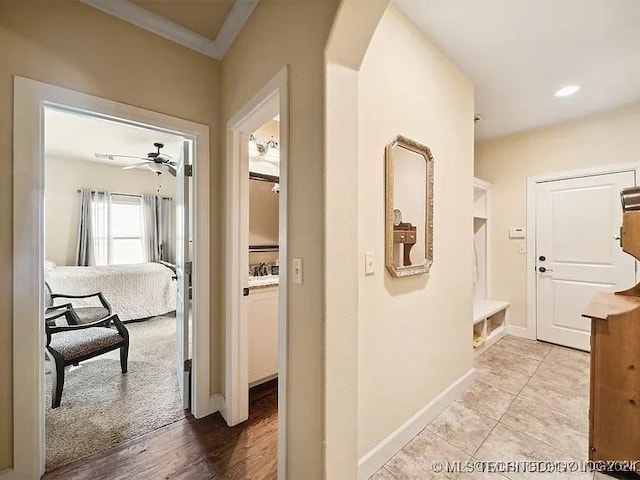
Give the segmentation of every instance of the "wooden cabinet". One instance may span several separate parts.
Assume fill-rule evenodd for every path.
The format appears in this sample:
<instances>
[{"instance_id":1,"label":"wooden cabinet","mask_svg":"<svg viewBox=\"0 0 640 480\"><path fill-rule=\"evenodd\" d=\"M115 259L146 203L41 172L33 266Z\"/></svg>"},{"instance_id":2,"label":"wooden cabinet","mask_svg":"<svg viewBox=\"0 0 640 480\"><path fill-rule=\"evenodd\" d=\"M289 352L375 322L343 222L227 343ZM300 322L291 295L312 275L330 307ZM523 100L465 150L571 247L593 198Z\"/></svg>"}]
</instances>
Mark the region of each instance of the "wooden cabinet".
<instances>
[{"instance_id":1,"label":"wooden cabinet","mask_svg":"<svg viewBox=\"0 0 640 480\"><path fill-rule=\"evenodd\" d=\"M249 320L248 324L249 352L249 385L254 386L277 376L278 370L278 306L279 290L277 286L273 287L251 289L249 297Z\"/></svg>"},{"instance_id":2,"label":"wooden cabinet","mask_svg":"<svg viewBox=\"0 0 640 480\"><path fill-rule=\"evenodd\" d=\"M627 461L640 459L640 283L634 287L622 292L596 294L583 315L591 320L591 361L589 427L589 459L596 461ZM632 253L637 259L640 254L640 235L629 235L630 232L640 232L640 211L624 213L623 223L622 247L625 252Z\"/></svg>"}]
</instances>

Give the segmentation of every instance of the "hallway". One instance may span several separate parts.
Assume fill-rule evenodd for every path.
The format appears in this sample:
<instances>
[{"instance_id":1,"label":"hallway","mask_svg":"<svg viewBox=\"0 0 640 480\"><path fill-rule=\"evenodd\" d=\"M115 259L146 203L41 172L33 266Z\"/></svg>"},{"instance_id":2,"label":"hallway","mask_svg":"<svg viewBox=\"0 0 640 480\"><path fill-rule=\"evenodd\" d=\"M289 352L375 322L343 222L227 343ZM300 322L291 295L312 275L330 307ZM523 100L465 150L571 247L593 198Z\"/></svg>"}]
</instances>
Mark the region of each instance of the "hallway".
<instances>
[{"instance_id":1,"label":"hallway","mask_svg":"<svg viewBox=\"0 0 640 480\"><path fill-rule=\"evenodd\" d=\"M433 473L433 462L500 461L563 461L586 460L588 447L588 422L589 354L544 343L507 336L475 359L478 380L471 387L373 476L374 480L449 478L470 479L503 478L605 479L610 477L589 472L563 473L469 473Z\"/></svg>"},{"instance_id":2,"label":"hallway","mask_svg":"<svg viewBox=\"0 0 640 480\"><path fill-rule=\"evenodd\" d=\"M433 473L433 462L498 461L564 461L585 460L588 442L588 406L589 354L543 343L507 336L476 359L477 381L465 393L387 463L372 479L377 480L444 478L451 479L505 479L538 478L603 480L611 477L589 472L520 474L474 473ZM44 479L104 479L155 478L196 480L225 478L238 479L271 479L276 477L277 395L275 381L251 390L251 418L244 424L228 430L219 414L202 420L183 419L158 431L49 473Z\"/></svg>"},{"instance_id":3,"label":"hallway","mask_svg":"<svg viewBox=\"0 0 640 480\"><path fill-rule=\"evenodd\" d=\"M274 380L250 389L250 417L248 421L231 428L227 427L220 413L198 420L190 416L156 431L45 474L44 480L79 480L170 479L193 480L220 479L275 479L277 470L277 381Z\"/></svg>"}]
</instances>

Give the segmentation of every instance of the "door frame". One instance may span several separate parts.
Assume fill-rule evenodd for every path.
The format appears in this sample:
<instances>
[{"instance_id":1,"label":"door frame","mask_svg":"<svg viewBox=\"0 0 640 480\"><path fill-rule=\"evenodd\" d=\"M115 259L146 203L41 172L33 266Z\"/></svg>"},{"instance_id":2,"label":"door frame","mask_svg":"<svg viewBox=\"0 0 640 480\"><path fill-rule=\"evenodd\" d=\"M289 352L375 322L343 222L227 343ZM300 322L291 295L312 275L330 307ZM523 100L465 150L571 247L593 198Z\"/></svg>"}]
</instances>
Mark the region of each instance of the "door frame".
<instances>
[{"instance_id":1,"label":"door frame","mask_svg":"<svg viewBox=\"0 0 640 480\"><path fill-rule=\"evenodd\" d=\"M45 469L44 404L44 331L42 327L44 280L43 276L44 246L44 157L44 107L49 106L105 118L117 119L127 123L179 134L194 141L194 171L201 169L203 173L194 175L194 197L202 200L193 204L195 249L194 254L194 316L192 396L193 414L198 418L208 415L219 401L210 396L210 297L209 160L209 127L163 114L17 76L14 79L13 232L13 427L14 462L7 478L40 478Z\"/></svg>"},{"instance_id":2,"label":"door frame","mask_svg":"<svg viewBox=\"0 0 640 480\"><path fill-rule=\"evenodd\" d=\"M243 264L242 257L248 253L248 203L249 161L245 142L251 133L276 115L280 114L280 134L279 145L280 161L279 244L278 357L278 478L286 479L287 383L288 291L288 196L289 134L288 67L285 67L257 92L250 101L226 123L226 223L225 324L226 328L225 355L225 407L220 411L230 427L248 419L248 358L249 354L247 315L242 306L242 277L240 273Z\"/></svg>"},{"instance_id":3,"label":"door frame","mask_svg":"<svg viewBox=\"0 0 640 480\"><path fill-rule=\"evenodd\" d=\"M537 297L536 280L536 207L536 187L538 183L609 174L626 172L631 171L635 173L636 185L640 183L640 163L636 162L599 166L527 177L526 206L526 266L527 270L526 279L527 298L526 303L526 337L535 340L537 339L537 316L536 301Z\"/></svg>"}]
</instances>

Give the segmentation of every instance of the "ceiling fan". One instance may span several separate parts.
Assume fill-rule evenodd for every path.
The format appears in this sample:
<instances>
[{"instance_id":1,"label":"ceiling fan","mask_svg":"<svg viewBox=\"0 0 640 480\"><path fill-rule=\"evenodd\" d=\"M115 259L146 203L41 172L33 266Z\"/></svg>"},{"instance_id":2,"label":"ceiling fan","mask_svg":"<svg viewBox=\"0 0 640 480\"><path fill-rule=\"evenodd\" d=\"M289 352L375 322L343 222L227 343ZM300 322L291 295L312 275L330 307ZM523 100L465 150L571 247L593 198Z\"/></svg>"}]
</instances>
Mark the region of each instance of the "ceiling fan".
<instances>
[{"instance_id":1,"label":"ceiling fan","mask_svg":"<svg viewBox=\"0 0 640 480\"><path fill-rule=\"evenodd\" d=\"M146 157L112 154L95 154L96 158L113 160L115 158L131 158L144 160L141 162L125 166L123 169L145 168L154 172L159 175L166 172L170 173L172 176L176 177L176 169L177 163L172 161L172 157L168 154L161 152L164 147L163 143L157 142L153 144L157 151L148 153Z\"/></svg>"}]
</instances>

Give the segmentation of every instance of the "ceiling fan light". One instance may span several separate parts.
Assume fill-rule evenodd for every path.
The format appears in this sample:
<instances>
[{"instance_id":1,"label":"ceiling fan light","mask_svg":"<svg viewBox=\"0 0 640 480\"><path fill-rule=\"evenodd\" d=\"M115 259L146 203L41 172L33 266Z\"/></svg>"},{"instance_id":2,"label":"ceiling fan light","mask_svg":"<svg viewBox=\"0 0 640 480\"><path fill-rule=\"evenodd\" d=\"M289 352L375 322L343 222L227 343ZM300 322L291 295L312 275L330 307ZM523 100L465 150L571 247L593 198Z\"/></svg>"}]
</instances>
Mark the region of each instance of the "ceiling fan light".
<instances>
[{"instance_id":1,"label":"ceiling fan light","mask_svg":"<svg viewBox=\"0 0 640 480\"><path fill-rule=\"evenodd\" d=\"M578 85L567 85L557 90L554 94L555 97L567 97L573 95L579 91L581 87Z\"/></svg>"},{"instance_id":2,"label":"ceiling fan light","mask_svg":"<svg viewBox=\"0 0 640 480\"><path fill-rule=\"evenodd\" d=\"M162 164L152 164L150 163L146 165L146 168L155 173L166 173L165 167L164 169Z\"/></svg>"}]
</instances>

